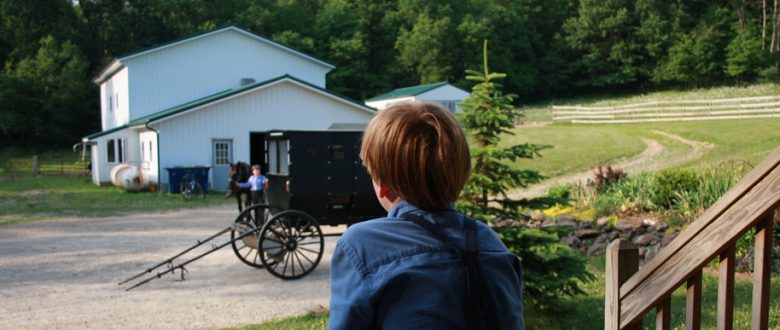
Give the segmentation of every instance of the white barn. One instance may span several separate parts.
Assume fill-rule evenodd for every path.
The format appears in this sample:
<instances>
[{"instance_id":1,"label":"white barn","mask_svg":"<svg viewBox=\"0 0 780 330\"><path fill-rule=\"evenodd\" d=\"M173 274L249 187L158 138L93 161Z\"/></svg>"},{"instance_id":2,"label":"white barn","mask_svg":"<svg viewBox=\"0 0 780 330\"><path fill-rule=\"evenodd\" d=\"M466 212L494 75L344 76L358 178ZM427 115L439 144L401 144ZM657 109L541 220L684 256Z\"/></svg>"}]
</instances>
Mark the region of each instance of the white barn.
<instances>
[{"instance_id":1,"label":"white barn","mask_svg":"<svg viewBox=\"0 0 780 330\"><path fill-rule=\"evenodd\" d=\"M326 74L336 67L328 63L237 27L227 26L119 57L106 67L93 82L100 84L102 131L83 138L83 142L91 146L92 178L95 184L109 184L111 168L120 164L138 165L150 180L165 189L168 179L165 167L210 165L209 182L211 190L224 190L228 183L228 164L238 161L251 162L251 143L258 143L254 133L275 129L302 130L324 130L330 127L365 125L374 116L374 110L362 104L335 94L326 90Z\"/></svg>"},{"instance_id":2,"label":"white barn","mask_svg":"<svg viewBox=\"0 0 780 330\"><path fill-rule=\"evenodd\" d=\"M446 82L438 82L436 83L400 88L394 90L371 98L366 100L364 104L379 110L397 103L407 101L421 101L438 103L452 112L461 112L462 110L459 105L462 101L471 94Z\"/></svg>"}]
</instances>

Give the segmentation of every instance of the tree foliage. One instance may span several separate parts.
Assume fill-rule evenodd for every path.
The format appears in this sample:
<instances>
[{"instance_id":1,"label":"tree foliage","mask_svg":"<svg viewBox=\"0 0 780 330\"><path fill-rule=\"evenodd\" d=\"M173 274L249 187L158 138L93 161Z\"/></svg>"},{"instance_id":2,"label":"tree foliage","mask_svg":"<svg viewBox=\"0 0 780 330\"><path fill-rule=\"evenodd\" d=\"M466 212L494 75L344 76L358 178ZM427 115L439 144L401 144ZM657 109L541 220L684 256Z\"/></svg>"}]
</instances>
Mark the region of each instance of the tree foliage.
<instances>
[{"instance_id":1,"label":"tree foliage","mask_svg":"<svg viewBox=\"0 0 780 330\"><path fill-rule=\"evenodd\" d=\"M484 56L483 71L468 70L466 79L476 82L469 97L461 103L463 111L459 118L464 128L469 134L473 142L471 149L472 163L472 174L464 189L459 207L470 216L483 220L508 219L516 219L516 206L506 193L514 188L521 187L540 181L542 177L537 171L515 169L506 163L521 158L532 158L540 155L539 151L546 146L531 144L523 144L505 147L499 145L502 135L511 134L516 122L522 115L513 105L516 94L504 94L498 80L506 77L506 74L490 72L488 68L487 41L485 39L483 51Z\"/></svg>"},{"instance_id":2,"label":"tree foliage","mask_svg":"<svg viewBox=\"0 0 780 330\"><path fill-rule=\"evenodd\" d=\"M496 80L506 78L506 74L490 72L488 68L487 43L485 39L483 49L483 71L467 70L467 79L475 82L471 95L461 105L464 111L459 118L472 140L471 148L473 169L470 178L458 203L458 208L470 216L495 224L498 220L519 218L517 203L507 196L506 191L540 181L541 177L537 171L514 169L506 163L519 158L534 158L545 145L523 144L505 147L499 145L503 135L512 134L511 130L521 115L512 105L516 95L502 93L502 87ZM508 249L520 257L523 267L524 290L526 303L532 304L543 312L557 312L561 298L583 293L579 286L582 281L589 281L595 277L586 270L584 258L567 245L560 242L559 233L555 231L521 227L495 228Z\"/></svg>"},{"instance_id":3,"label":"tree foliage","mask_svg":"<svg viewBox=\"0 0 780 330\"><path fill-rule=\"evenodd\" d=\"M330 62L337 66L328 76L328 88L356 99L366 99L394 88L445 80L465 89L472 84L462 74L466 69L480 66L482 57L479 51L481 41L489 37L492 43L491 62L508 75L501 81L506 90L517 95L512 104L589 92L743 83L775 76L778 70L777 24L768 24L767 31L762 31L762 3L757 1L569 0L457 0L233 0L225 1L197 0L0 0L0 62L4 102L0 110L0 118L16 118L21 110L29 121L43 123L35 132L32 124L10 130L0 131L3 144L16 144L23 134L25 142L33 145L56 140L55 146L71 145L73 136L89 134L99 129L99 121L82 122L63 138L52 139L56 126L42 107L64 101L55 94L37 93L35 72L23 70L18 64L35 62L44 38L51 37L61 52L75 47L85 72L66 78L74 83L65 94L81 98L65 102L80 106L67 112L80 118L96 118L99 112L97 87L90 82L111 60L126 53L232 23ZM769 6L769 22L779 15Z\"/></svg>"}]
</instances>

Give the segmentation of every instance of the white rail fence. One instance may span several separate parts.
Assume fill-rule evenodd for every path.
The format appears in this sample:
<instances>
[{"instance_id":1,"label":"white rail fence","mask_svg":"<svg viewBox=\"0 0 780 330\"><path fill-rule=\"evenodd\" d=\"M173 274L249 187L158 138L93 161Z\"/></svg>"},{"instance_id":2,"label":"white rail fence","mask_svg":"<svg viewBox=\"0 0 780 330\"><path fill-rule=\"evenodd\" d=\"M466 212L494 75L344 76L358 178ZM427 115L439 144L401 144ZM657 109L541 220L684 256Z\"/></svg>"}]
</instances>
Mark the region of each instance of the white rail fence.
<instances>
[{"instance_id":1,"label":"white rail fence","mask_svg":"<svg viewBox=\"0 0 780 330\"><path fill-rule=\"evenodd\" d=\"M604 124L611 123L664 122L675 121L722 120L731 119L762 118L780 118L780 96L760 96L756 97L734 98L706 100L684 100L648 102L606 107L564 106L553 106L553 121L560 122Z\"/></svg>"}]
</instances>

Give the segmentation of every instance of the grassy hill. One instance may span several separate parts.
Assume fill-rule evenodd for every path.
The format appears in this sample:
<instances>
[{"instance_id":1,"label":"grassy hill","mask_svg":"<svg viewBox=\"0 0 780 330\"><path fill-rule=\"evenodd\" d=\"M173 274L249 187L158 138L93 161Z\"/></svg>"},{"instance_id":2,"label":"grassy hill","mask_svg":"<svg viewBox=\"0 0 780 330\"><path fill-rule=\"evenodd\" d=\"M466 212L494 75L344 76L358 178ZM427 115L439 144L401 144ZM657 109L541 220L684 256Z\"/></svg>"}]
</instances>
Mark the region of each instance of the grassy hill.
<instances>
[{"instance_id":1,"label":"grassy hill","mask_svg":"<svg viewBox=\"0 0 780 330\"><path fill-rule=\"evenodd\" d=\"M654 162L669 162L687 156L691 151L691 146L669 137L669 134L691 141L711 144L712 148L699 157L676 164L672 167L691 167L710 166L732 159L743 160L755 164L780 145L780 118L767 119L754 119L628 124L578 124L556 123L544 126L520 125L514 130L515 135L505 137L503 143L509 144L524 143L534 143L552 145L551 149L543 150L541 158L533 160L521 160L514 163L520 167L539 170L544 176L555 177L589 169L604 163L617 163L621 160L640 154L647 147L645 141L654 140L665 148ZM659 100L706 99L768 95L780 95L780 84L764 84L745 87L716 88L685 91L669 91L622 97L582 98L554 101L523 108L527 121L548 121L552 119L550 105L582 105L595 106L616 105Z\"/></svg>"}]
</instances>

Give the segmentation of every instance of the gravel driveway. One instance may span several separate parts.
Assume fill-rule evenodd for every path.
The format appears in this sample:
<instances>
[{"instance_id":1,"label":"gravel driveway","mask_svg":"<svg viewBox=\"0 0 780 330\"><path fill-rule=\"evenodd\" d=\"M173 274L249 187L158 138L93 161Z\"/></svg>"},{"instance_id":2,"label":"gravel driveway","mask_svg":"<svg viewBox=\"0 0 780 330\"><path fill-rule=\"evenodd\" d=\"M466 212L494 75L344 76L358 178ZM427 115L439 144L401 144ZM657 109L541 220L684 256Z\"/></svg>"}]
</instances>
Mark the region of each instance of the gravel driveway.
<instances>
[{"instance_id":1,"label":"gravel driveway","mask_svg":"<svg viewBox=\"0 0 780 330\"><path fill-rule=\"evenodd\" d=\"M271 319L302 314L319 305L328 306L330 258L338 237L326 238L324 255L320 264L312 273L300 280L284 281L276 278L266 271L245 266L233 253L229 246L189 265L185 281L179 281L179 275L163 277L127 293L117 283L217 232L234 221L237 211L233 204L213 207L160 213L141 214L93 219L58 219L0 226L0 329L52 328L57 329L111 328L134 329L174 328L179 329L209 329L263 322ZM343 232L344 228L323 227L324 232Z\"/></svg>"}]
</instances>

